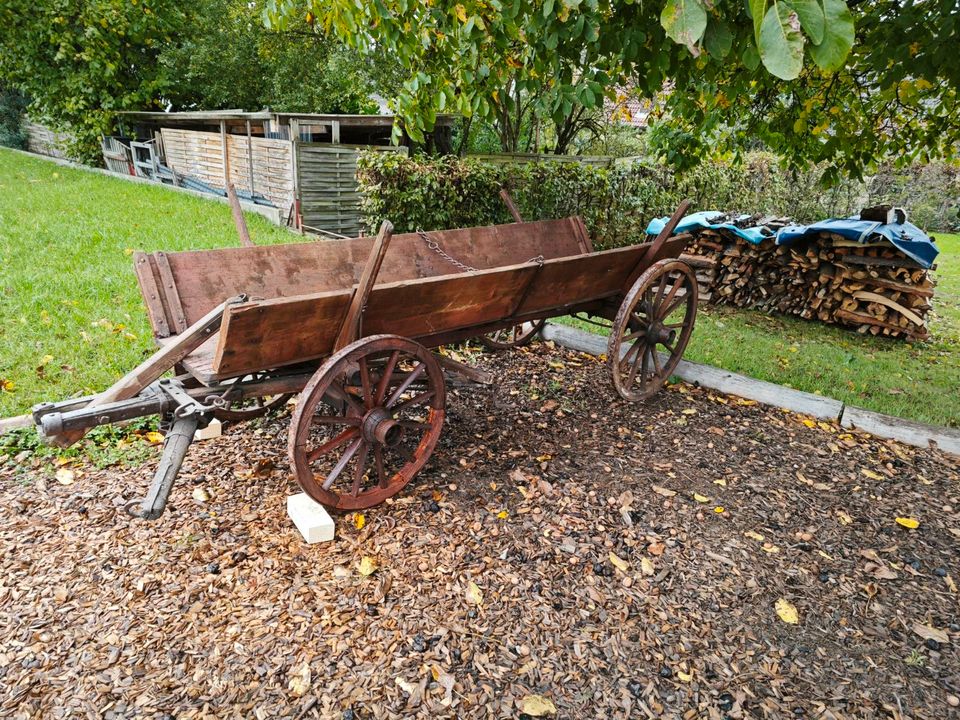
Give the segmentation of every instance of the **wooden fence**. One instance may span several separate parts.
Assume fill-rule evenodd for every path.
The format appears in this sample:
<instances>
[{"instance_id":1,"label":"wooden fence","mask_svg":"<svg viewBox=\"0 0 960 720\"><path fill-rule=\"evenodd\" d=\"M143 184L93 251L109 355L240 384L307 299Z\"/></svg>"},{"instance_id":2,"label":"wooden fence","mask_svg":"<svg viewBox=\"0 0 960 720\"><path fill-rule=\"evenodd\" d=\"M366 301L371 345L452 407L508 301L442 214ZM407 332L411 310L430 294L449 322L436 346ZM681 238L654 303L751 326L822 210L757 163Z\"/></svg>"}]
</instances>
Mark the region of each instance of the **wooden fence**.
<instances>
[{"instance_id":1,"label":"wooden fence","mask_svg":"<svg viewBox=\"0 0 960 720\"><path fill-rule=\"evenodd\" d=\"M23 126L27 135L27 149L31 152L58 158L66 158L65 154L61 148L64 142L70 137L62 133L58 133L43 125L25 120Z\"/></svg>"},{"instance_id":2,"label":"wooden fence","mask_svg":"<svg viewBox=\"0 0 960 720\"><path fill-rule=\"evenodd\" d=\"M188 175L217 188L225 188L226 182L232 182L239 189L267 198L281 210L281 215L285 215L294 201L293 148L290 140L242 136L169 128L162 128L161 137L166 164L178 173Z\"/></svg>"},{"instance_id":3,"label":"wooden fence","mask_svg":"<svg viewBox=\"0 0 960 720\"><path fill-rule=\"evenodd\" d=\"M297 185L303 224L306 229L318 229L349 237L359 236L362 230L360 207L361 194L356 179L357 157L365 150L407 153L407 147L333 145L296 141Z\"/></svg>"}]
</instances>

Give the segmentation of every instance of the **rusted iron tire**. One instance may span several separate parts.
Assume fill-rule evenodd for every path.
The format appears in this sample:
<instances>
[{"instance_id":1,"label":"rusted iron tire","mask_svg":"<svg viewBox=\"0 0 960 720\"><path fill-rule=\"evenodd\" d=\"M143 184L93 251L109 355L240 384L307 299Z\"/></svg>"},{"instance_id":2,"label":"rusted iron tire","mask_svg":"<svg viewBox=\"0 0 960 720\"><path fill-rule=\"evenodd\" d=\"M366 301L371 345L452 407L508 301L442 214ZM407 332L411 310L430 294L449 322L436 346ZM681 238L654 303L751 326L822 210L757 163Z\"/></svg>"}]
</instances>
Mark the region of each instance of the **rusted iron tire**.
<instances>
[{"instance_id":1,"label":"rusted iron tire","mask_svg":"<svg viewBox=\"0 0 960 720\"><path fill-rule=\"evenodd\" d=\"M511 349L527 345L538 335L545 325L546 320L542 319L506 328L479 337L483 345L492 350L498 350Z\"/></svg>"},{"instance_id":2,"label":"rusted iron tire","mask_svg":"<svg viewBox=\"0 0 960 720\"><path fill-rule=\"evenodd\" d=\"M317 370L300 395L289 429L288 452L293 471L302 489L316 501L334 510L353 510L371 507L400 491L424 467L439 439L445 414L445 387L441 368L431 352L411 340L393 335L376 335L360 339L333 355Z\"/></svg>"},{"instance_id":3,"label":"rusted iron tire","mask_svg":"<svg viewBox=\"0 0 960 720\"><path fill-rule=\"evenodd\" d=\"M697 314L698 288L695 272L685 263L679 260L665 259L655 263L642 274L627 293L615 317L608 344L608 360L615 388L623 398L633 401L641 401L654 395L666 382L678 364L692 332ZM631 344L622 358L620 351L622 343ZM662 349L668 356L664 362L657 352Z\"/></svg>"}]
</instances>

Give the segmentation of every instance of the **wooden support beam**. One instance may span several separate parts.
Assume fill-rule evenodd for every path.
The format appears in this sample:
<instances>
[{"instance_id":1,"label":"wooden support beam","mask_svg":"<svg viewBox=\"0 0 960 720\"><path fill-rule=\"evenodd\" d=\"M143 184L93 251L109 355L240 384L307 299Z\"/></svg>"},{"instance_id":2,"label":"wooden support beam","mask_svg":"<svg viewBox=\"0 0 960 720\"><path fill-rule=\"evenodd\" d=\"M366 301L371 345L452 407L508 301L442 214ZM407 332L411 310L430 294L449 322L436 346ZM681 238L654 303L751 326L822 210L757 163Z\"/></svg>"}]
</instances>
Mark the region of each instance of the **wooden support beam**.
<instances>
[{"instance_id":1,"label":"wooden support beam","mask_svg":"<svg viewBox=\"0 0 960 720\"><path fill-rule=\"evenodd\" d=\"M516 223L523 223L524 221L512 197L505 188L500 190L499 194L511 215Z\"/></svg>"},{"instance_id":2,"label":"wooden support beam","mask_svg":"<svg viewBox=\"0 0 960 720\"><path fill-rule=\"evenodd\" d=\"M230 169L229 154L225 121L221 119L220 124L221 147L222 155L222 167L224 187L230 182Z\"/></svg>"},{"instance_id":3,"label":"wooden support beam","mask_svg":"<svg viewBox=\"0 0 960 720\"><path fill-rule=\"evenodd\" d=\"M385 220L381 226L353 295L334 345L334 353L359 338L359 325L367 299L374 285L392 236L393 224Z\"/></svg>"},{"instance_id":4,"label":"wooden support beam","mask_svg":"<svg viewBox=\"0 0 960 720\"><path fill-rule=\"evenodd\" d=\"M241 243L244 247L253 247L254 243L252 242L239 200L233 183L227 183L227 195L231 208L233 219L239 235Z\"/></svg>"}]
</instances>

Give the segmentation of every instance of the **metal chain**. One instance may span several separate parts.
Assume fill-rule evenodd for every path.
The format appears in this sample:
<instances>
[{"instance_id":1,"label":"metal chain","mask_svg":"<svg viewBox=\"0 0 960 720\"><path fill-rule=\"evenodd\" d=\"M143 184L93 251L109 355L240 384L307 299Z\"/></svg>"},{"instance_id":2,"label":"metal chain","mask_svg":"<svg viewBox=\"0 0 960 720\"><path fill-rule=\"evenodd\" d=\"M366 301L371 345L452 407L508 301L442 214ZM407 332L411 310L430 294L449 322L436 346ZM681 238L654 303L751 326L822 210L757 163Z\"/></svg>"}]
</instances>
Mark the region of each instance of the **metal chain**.
<instances>
[{"instance_id":1,"label":"metal chain","mask_svg":"<svg viewBox=\"0 0 960 720\"><path fill-rule=\"evenodd\" d=\"M468 272L477 271L477 268L469 266L461 262L444 251L436 241L431 239L426 232L417 227L416 232L429 248L449 263L456 267L463 272ZM544 256L541 254L528 259L525 263L535 262L542 266L545 260Z\"/></svg>"}]
</instances>

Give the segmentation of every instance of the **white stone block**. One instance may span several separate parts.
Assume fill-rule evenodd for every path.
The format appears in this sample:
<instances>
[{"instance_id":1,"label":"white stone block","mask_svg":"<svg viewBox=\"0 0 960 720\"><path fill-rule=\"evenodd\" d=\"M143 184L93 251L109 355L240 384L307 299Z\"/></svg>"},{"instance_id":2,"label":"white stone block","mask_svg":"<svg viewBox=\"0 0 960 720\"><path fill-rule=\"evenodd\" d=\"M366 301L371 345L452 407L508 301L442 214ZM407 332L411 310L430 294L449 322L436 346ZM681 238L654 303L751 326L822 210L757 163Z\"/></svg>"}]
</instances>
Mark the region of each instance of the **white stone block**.
<instances>
[{"instance_id":1,"label":"white stone block","mask_svg":"<svg viewBox=\"0 0 960 720\"><path fill-rule=\"evenodd\" d=\"M213 419L207 426L207 427L196 430L194 438L195 441L199 441L208 440L220 437L222 434L222 423L217 419Z\"/></svg>"},{"instance_id":2,"label":"white stone block","mask_svg":"<svg viewBox=\"0 0 960 720\"><path fill-rule=\"evenodd\" d=\"M308 544L333 541L335 532L335 523L323 506L312 499L305 492L287 497L287 510L289 516Z\"/></svg>"}]
</instances>

